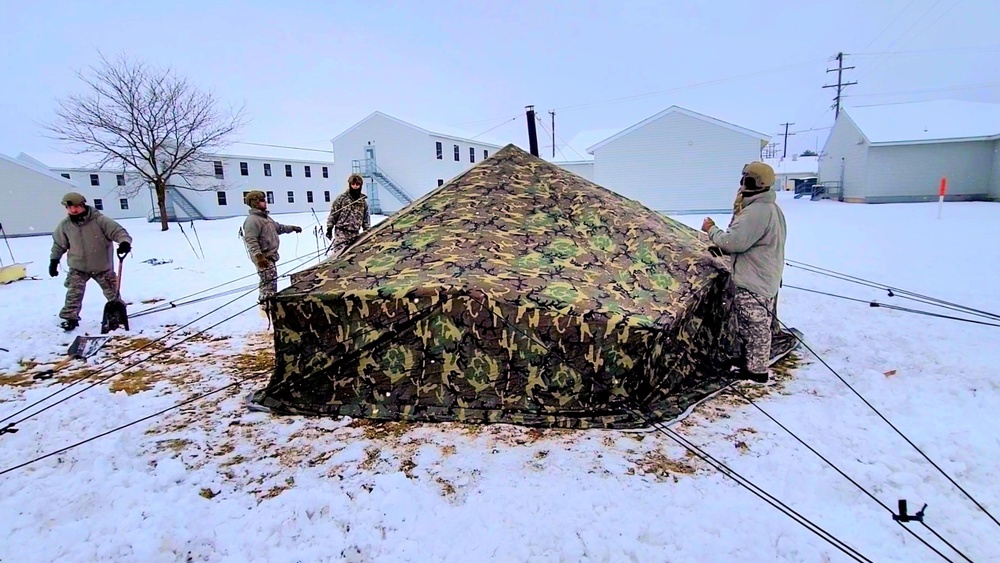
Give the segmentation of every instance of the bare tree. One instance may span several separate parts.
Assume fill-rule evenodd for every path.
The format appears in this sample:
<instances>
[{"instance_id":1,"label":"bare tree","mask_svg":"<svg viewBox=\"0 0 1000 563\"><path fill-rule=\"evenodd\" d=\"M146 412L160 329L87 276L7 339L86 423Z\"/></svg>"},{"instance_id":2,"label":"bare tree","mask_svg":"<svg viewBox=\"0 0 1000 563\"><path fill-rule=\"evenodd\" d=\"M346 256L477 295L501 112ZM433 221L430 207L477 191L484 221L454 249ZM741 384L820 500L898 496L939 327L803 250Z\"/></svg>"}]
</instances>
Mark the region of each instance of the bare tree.
<instances>
[{"instance_id":1,"label":"bare tree","mask_svg":"<svg viewBox=\"0 0 1000 563\"><path fill-rule=\"evenodd\" d=\"M228 144L230 137L246 124L243 107L223 112L217 109L217 101L211 93L202 92L168 68L157 69L121 56L113 62L101 55L101 67L91 67L91 75L77 74L86 86L84 93L71 95L59 101L54 122L45 126L55 139L73 144L76 153L95 155L97 167L122 168L134 179L124 190L132 196L143 187L154 186L161 220L161 230L168 230L166 203L167 187L196 190L214 190L218 187L197 182L198 178L215 178L211 155Z\"/></svg>"}]
</instances>

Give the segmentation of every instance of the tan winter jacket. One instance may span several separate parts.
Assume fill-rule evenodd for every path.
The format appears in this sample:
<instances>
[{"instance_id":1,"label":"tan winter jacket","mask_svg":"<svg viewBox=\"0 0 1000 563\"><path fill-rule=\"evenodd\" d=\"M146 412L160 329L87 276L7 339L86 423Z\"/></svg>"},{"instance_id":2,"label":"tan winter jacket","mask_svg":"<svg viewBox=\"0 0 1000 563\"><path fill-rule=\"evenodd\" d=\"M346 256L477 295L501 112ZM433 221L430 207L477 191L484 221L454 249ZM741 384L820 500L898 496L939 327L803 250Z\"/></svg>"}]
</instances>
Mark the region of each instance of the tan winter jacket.
<instances>
[{"instance_id":1,"label":"tan winter jacket","mask_svg":"<svg viewBox=\"0 0 1000 563\"><path fill-rule=\"evenodd\" d=\"M336 197L331 204L331 211L328 217L327 224L328 228L334 227L339 235L356 235L360 232L367 231L370 227L370 214L366 194L362 193L357 199L352 200L348 190Z\"/></svg>"},{"instance_id":2,"label":"tan winter jacket","mask_svg":"<svg viewBox=\"0 0 1000 563\"><path fill-rule=\"evenodd\" d=\"M114 250L111 243L132 242L130 235L120 224L88 206L81 222L76 223L68 216L59 223L53 233L53 242L49 260L60 260L63 255L68 253L67 263L70 269L92 273L104 272L113 268L113 260Z\"/></svg>"},{"instance_id":3,"label":"tan winter jacket","mask_svg":"<svg viewBox=\"0 0 1000 563\"><path fill-rule=\"evenodd\" d=\"M269 217L269 211L258 209L250 209L243 226L244 240L252 259L258 254L262 254L273 262L277 262L279 258L278 250L280 242L279 235L293 232L294 227L278 223Z\"/></svg>"},{"instance_id":4,"label":"tan winter jacket","mask_svg":"<svg viewBox=\"0 0 1000 563\"><path fill-rule=\"evenodd\" d=\"M743 201L742 210L735 217L727 232L713 226L708 234L711 241L725 253L733 256L734 281L737 287L746 289L765 298L772 298L777 294L783 273L786 232L785 216L776 202L776 194L772 189L759 194L746 197Z\"/></svg>"}]
</instances>

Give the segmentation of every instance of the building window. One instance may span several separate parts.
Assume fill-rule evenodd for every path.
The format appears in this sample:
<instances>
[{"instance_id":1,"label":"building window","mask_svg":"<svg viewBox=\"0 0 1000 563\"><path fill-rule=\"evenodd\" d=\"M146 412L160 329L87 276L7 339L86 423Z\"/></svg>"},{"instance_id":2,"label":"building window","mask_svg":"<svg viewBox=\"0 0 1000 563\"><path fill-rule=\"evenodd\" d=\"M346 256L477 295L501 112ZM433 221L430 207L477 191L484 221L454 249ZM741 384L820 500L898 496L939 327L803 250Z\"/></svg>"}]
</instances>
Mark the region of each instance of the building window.
<instances>
[{"instance_id":1,"label":"building window","mask_svg":"<svg viewBox=\"0 0 1000 563\"><path fill-rule=\"evenodd\" d=\"M227 195L225 191L218 191L217 193L217 197L218 205L223 206L227 205Z\"/></svg>"},{"instance_id":2,"label":"building window","mask_svg":"<svg viewBox=\"0 0 1000 563\"><path fill-rule=\"evenodd\" d=\"M437 186L439 187L443 185L444 184L444 180L442 179L437 179Z\"/></svg>"},{"instance_id":3,"label":"building window","mask_svg":"<svg viewBox=\"0 0 1000 563\"><path fill-rule=\"evenodd\" d=\"M285 167L285 176L288 177L292 177L292 166L286 164Z\"/></svg>"},{"instance_id":4,"label":"building window","mask_svg":"<svg viewBox=\"0 0 1000 563\"><path fill-rule=\"evenodd\" d=\"M224 179L224 174L223 165L222 161L214 161L214 171L216 179Z\"/></svg>"},{"instance_id":5,"label":"building window","mask_svg":"<svg viewBox=\"0 0 1000 563\"><path fill-rule=\"evenodd\" d=\"M243 199L243 201L246 202L247 195L249 194L249 191L245 191L242 193Z\"/></svg>"},{"instance_id":6,"label":"building window","mask_svg":"<svg viewBox=\"0 0 1000 563\"><path fill-rule=\"evenodd\" d=\"M453 146L454 160L459 162L460 158L460 153L459 144L458 146L457 144Z\"/></svg>"},{"instance_id":7,"label":"building window","mask_svg":"<svg viewBox=\"0 0 1000 563\"><path fill-rule=\"evenodd\" d=\"M311 176L311 168L309 165L305 165L304 168L304 174L306 178L310 178Z\"/></svg>"},{"instance_id":8,"label":"building window","mask_svg":"<svg viewBox=\"0 0 1000 563\"><path fill-rule=\"evenodd\" d=\"M272 175L271 166L269 163L264 163L263 166L264 174L266 177L270 177Z\"/></svg>"},{"instance_id":9,"label":"building window","mask_svg":"<svg viewBox=\"0 0 1000 563\"><path fill-rule=\"evenodd\" d=\"M266 199L268 204L274 204L274 195L272 191L267 191L266 194Z\"/></svg>"},{"instance_id":10,"label":"building window","mask_svg":"<svg viewBox=\"0 0 1000 563\"><path fill-rule=\"evenodd\" d=\"M123 210L128 210L129 208L129 204L128 199L124 198L119 199L120 207Z\"/></svg>"},{"instance_id":11,"label":"building window","mask_svg":"<svg viewBox=\"0 0 1000 563\"><path fill-rule=\"evenodd\" d=\"M322 177L325 178L329 178L328 167L324 166L323 166L321 172L322 170Z\"/></svg>"},{"instance_id":12,"label":"building window","mask_svg":"<svg viewBox=\"0 0 1000 563\"><path fill-rule=\"evenodd\" d=\"M487 159L488 157L488 150L484 149L483 152L483 159Z\"/></svg>"},{"instance_id":13,"label":"building window","mask_svg":"<svg viewBox=\"0 0 1000 563\"><path fill-rule=\"evenodd\" d=\"M436 159L441 160L443 159L443 146L441 142L436 142Z\"/></svg>"},{"instance_id":14,"label":"building window","mask_svg":"<svg viewBox=\"0 0 1000 563\"><path fill-rule=\"evenodd\" d=\"M313 193L312 191L308 191L306 192L307 202L309 203L313 203L314 201Z\"/></svg>"},{"instance_id":15,"label":"building window","mask_svg":"<svg viewBox=\"0 0 1000 563\"><path fill-rule=\"evenodd\" d=\"M249 175L248 164L247 162L240 162L240 172L241 176L247 176Z\"/></svg>"},{"instance_id":16,"label":"building window","mask_svg":"<svg viewBox=\"0 0 1000 563\"><path fill-rule=\"evenodd\" d=\"M99 186L100 184L99 175L97 174L90 174L90 185L93 186Z\"/></svg>"},{"instance_id":17,"label":"building window","mask_svg":"<svg viewBox=\"0 0 1000 563\"><path fill-rule=\"evenodd\" d=\"M330 191L324 191L324 201L326 202L330 202L331 200Z\"/></svg>"},{"instance_id":18,"label":"building window","mask_svg":"<svg viewBox=\"0 0 1000 563\"><path fill-rule=\"evenodd\" d=\"M287 194L288 203L294 203L294 192L292 191L288 191Z\"/></svg>"},{"instance_id":19,"label":"building window","mask_svg":"<svg viewBox=\"0 0 1000 563\"><path fill-rule=\"evenodd\" d=\"M70 179L70 174L68 173L61 173L61 175L63 178Z\"/></svg>"},{"instance_id":20,"label":"building window","mask_svg":"<svg viewBox=\"0 0 1000 563\"><path fill-rule=\"evenodd\" d=\"M469 147L469 152L470 162L474 163L475 161L475 151L474 147Z\"/></svg>"},{"instance_id":21,"label":"building window","mask_svg":"<svg viewBox=\"0 0 1000 563\"><path fill-rule=\"evenodd\" d=\"M94 208L97 210L103 210L103 200L101 199L95 199L94 202Z\"/></svg>"},{"instance_id":22,"label":"building window","mask_svg":"<svg viewBox=\"0 0 1000 563\"><path fill-rule=\"evenodd\" d=\"M116 177L117 185L120 186L124 186L126 185L125 181L125 177L124 174L117 174Z\"/></svg>"}]
</instances>

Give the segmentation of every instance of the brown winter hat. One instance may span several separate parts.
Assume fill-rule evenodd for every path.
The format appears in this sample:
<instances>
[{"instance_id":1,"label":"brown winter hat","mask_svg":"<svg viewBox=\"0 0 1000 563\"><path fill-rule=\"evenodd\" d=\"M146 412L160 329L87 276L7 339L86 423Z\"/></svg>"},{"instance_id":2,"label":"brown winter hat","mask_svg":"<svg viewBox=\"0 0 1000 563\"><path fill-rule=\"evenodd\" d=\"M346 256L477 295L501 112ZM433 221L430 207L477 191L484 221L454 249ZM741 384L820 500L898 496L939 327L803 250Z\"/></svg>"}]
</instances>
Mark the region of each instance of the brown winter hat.
<instances>
[{"instance_id":1,"label":"brown winter hat","mask_svg":"<svg viewBox=\"0 0 1000 563\"><path fill-rule=\"evenodd\" d=\"M247 193L245 197L245 202L249 207L254 208L259 201L266 201L266 196L264 192L258 190L254 190Z\"/></svg>"},{"instance_id":2,"label":"brown winter hat","mask_svg":"<svg viewBox=\"0 0 1000 563\"><path fill-rule=\"evenodd\" d=\"M81 194L75 192L71 192L64 195L61 201L63 206L76 205L81 206L86 204L86 198Z\"/></svg>"},{"instance_id":3,"label":"brown winter hat","mask_svg":"<svg viewBox=\"0 0 1000 563\"><path fill-rule=\"evenodd\" d=\"M364 183L363 177L359 174L354 173L350 175L347 182L349 187L353 182L357 182L363 187Z\"/></svg>"}]
</instances>

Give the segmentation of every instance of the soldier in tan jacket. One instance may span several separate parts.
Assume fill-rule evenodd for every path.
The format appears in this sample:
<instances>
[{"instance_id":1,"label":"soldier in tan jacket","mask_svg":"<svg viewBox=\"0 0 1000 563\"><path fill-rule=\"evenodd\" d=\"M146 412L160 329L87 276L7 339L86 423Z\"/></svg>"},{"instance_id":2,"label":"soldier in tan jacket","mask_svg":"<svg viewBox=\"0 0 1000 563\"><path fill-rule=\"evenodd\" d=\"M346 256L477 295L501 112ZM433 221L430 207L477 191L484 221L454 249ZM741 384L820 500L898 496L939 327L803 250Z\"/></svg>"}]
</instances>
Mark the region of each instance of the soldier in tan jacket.
<instances>
[{"instance_id":1,"label":"soldier in tan jacket","mask_svg":"<svg viewBox=\"0 0 1000 563\"><path fill-rule=\"evenodd\" d=\"M110 301L117 298L117 277L113 268L112 242L118 243L117 253L121 258L130 252L132 239L129 234L121 225L87 205L86 198L78 193L72 192L63 196L62 203L68 215L55 227L50 257L49 275L53 277L58 275L59 261L64 254L68 254L68 271L65 283L67 290L65 304L59 314L63 320L60 326L67 331L73 330L79 325L81 309L87 282L91 279L95 280L101 288L106 299Z\"/></svg>"},{"instance_id":2,"label":"soldier in tan jacket","mask_svg":"<svg viewBox=\"0 0 1000 563\"><path fill-rule=\"evenodd\" d=\"M270 310L270 300L277 291L277 275L276 264L279 259L278 249L280 244L279 235L293 232L298 233L302 232L302 227L280 224L270 218L265 193L257 190L246 193L245 202L249 208L249 214L243 225L243 239L247 249L257 269L260 279L259 302L264 313L268 314Z\"/></svg>"},{"instance_id":3,"label":"soldier in tan jacket","mask_svg":"<svg viewBox=\"0 0 1000 563\"><path fill-rule=\"evenodd\" d=\"M739 327L739 335L743 345L743 364L739 366L738 378L763 383L768 381L768 365L772 336L771 317L783 272L786 235L786 220L776 201L776 195L772 187L776 178L773 169L765 163L756 161L744 166L740 182L741 188L734 211L734 217L727 231L723 231L709 218L704 219L702 229L723 253L733 256L733 277L737 290L735 305Z\"/></svg>"}]
</instances>

